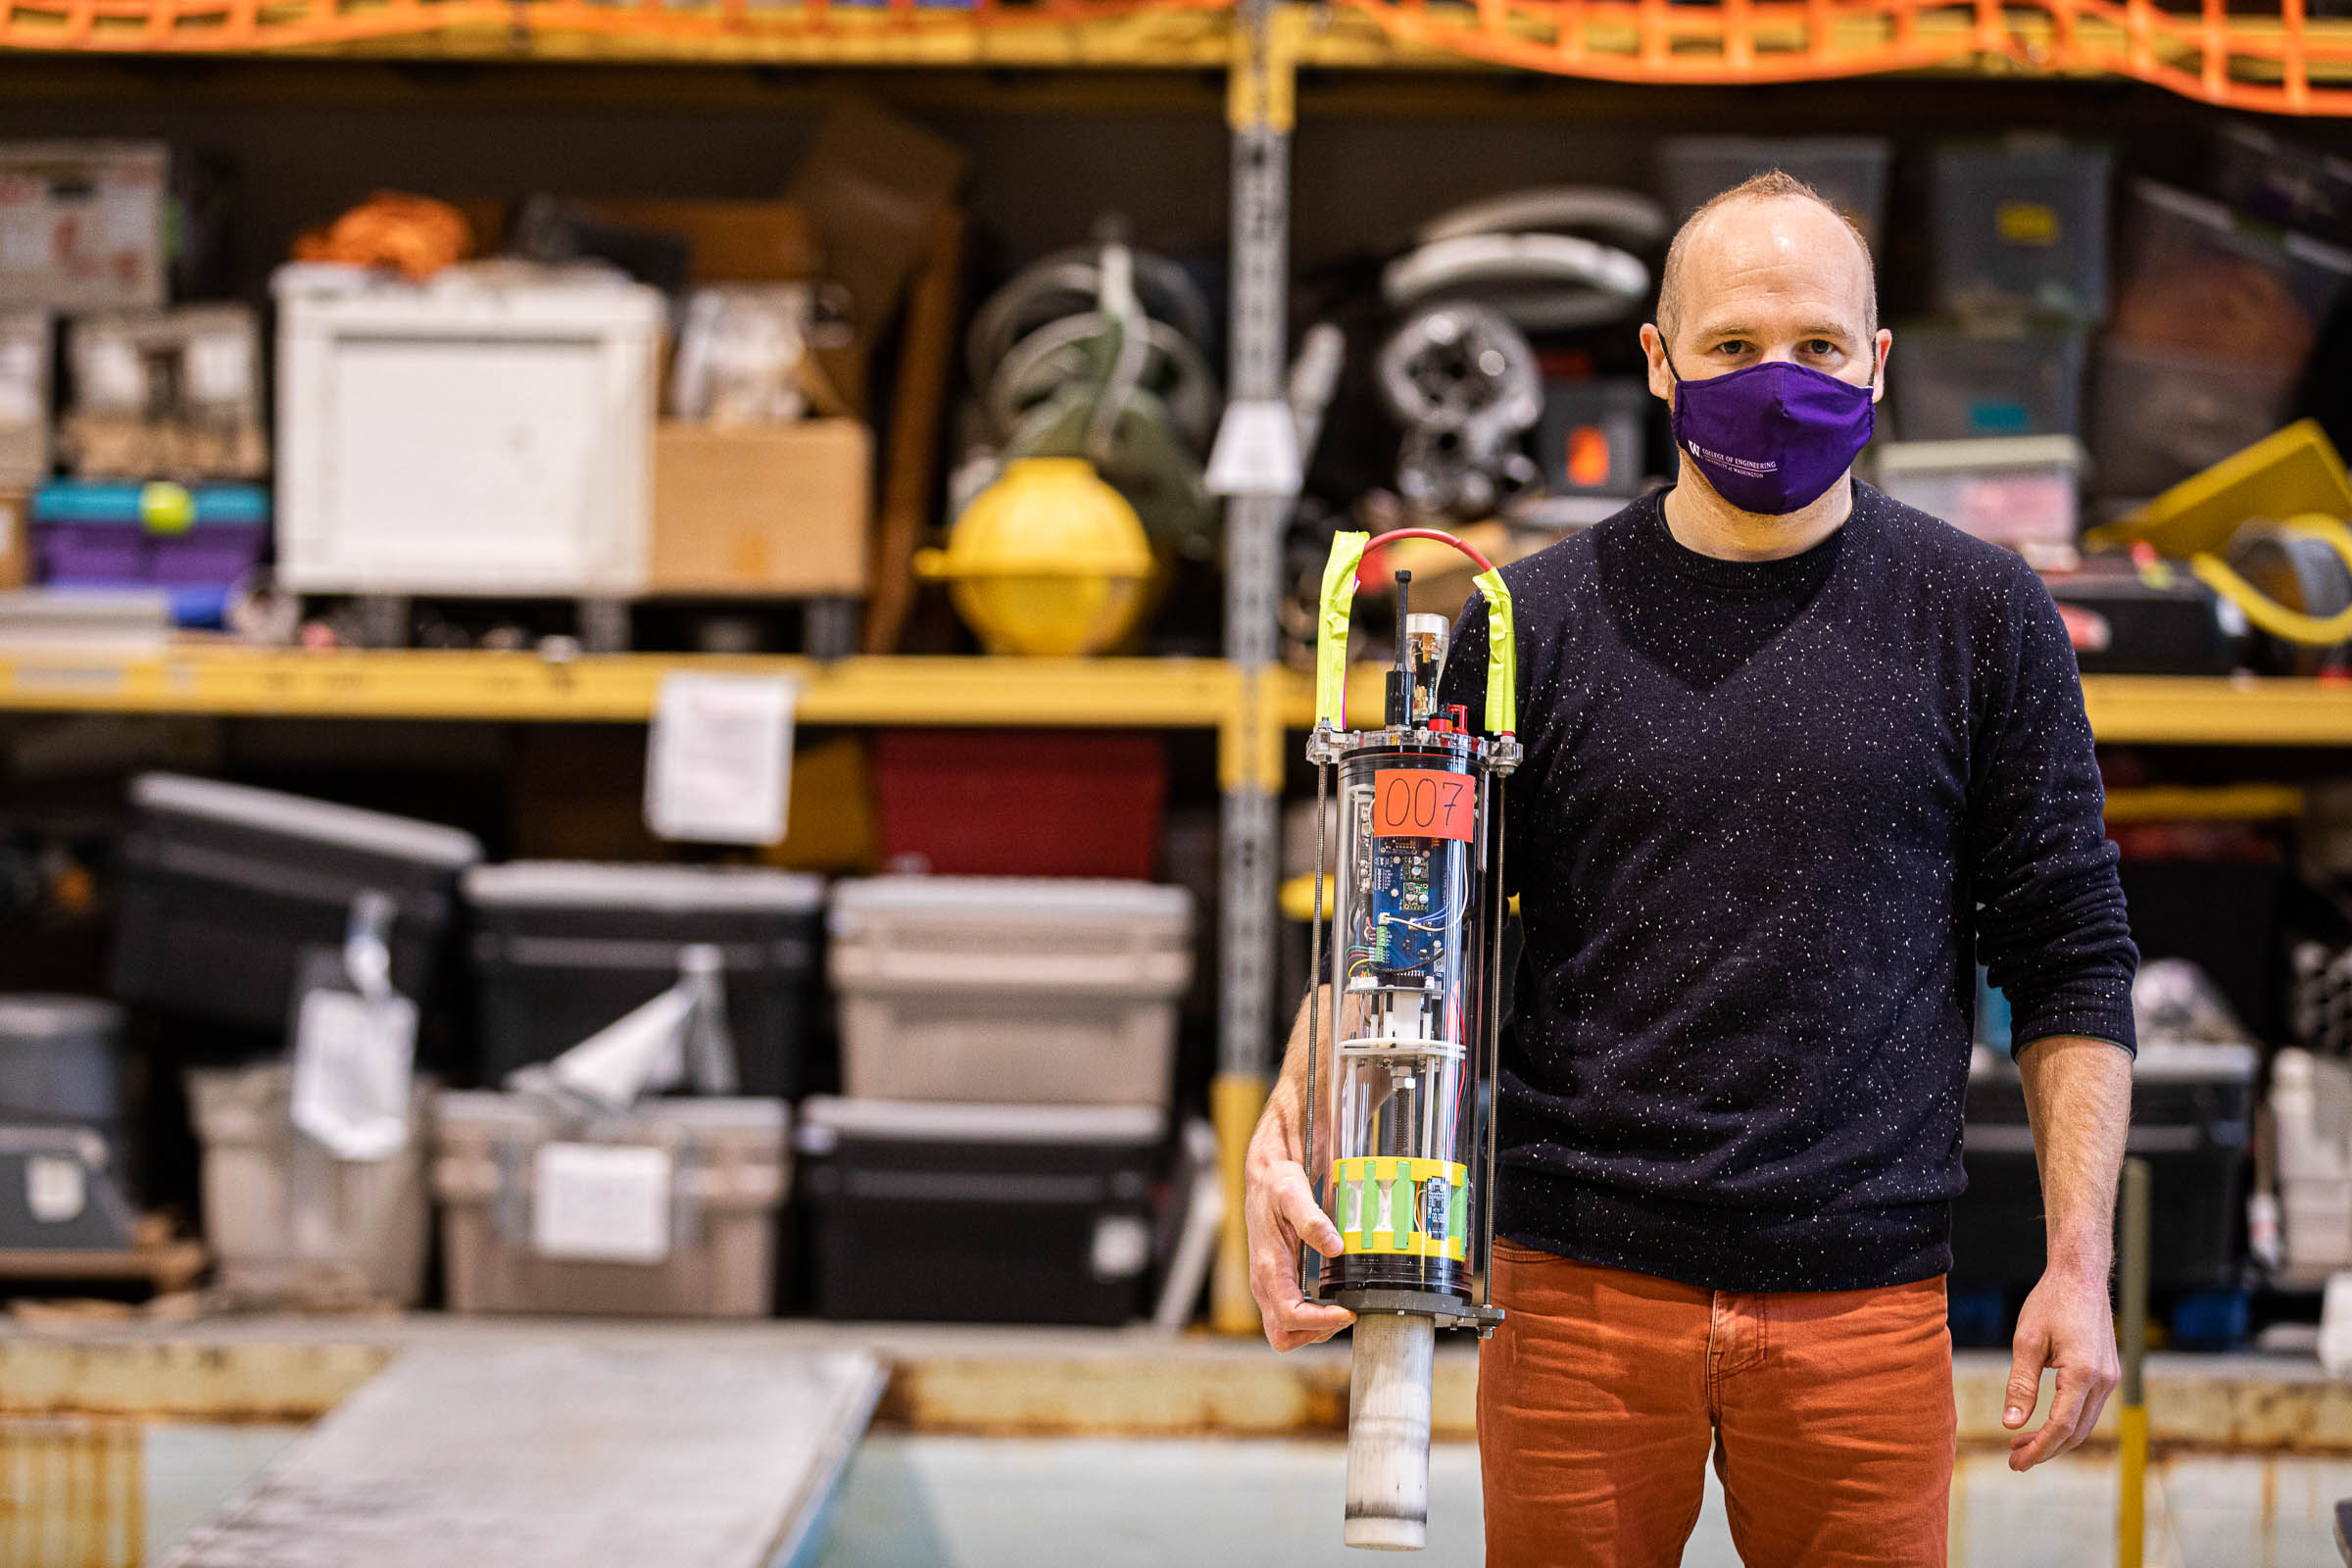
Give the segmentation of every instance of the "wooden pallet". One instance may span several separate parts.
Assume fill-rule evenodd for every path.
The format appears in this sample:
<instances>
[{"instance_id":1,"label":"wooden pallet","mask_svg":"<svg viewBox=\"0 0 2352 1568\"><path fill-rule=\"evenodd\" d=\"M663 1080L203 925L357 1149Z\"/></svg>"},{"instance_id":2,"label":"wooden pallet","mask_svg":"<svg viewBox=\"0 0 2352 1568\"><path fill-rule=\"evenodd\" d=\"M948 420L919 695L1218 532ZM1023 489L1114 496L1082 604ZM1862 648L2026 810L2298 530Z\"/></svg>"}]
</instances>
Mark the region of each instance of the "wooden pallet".
<instances>
[{"instance_id":1,"label":"wooden pallet","mask_svg":"<svg viewBox=\"0 0 2352 1568\"><path fill-rule=\"evenodd\" d=\"M200 1242L160 1240L129 1249L110 1250L29 1249L0 1250L0 1281L69 1285L147 1283L158 1296L180 1291L190 1286L209 1264L209 1252Z\"/></svg>"}]
</instances>

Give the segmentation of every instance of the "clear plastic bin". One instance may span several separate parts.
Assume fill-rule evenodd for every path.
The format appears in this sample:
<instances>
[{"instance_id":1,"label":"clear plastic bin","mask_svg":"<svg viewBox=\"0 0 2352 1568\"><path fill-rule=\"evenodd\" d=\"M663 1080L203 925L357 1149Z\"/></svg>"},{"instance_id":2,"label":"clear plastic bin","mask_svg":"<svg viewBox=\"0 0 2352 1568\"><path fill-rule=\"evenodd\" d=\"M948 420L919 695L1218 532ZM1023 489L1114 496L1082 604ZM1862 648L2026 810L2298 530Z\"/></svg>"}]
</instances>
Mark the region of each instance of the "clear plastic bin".
<instances>
[{"instance_id":1,"label":"clear plastic bin","mask_svg":"<svg viewBox=\"0 0 2352 1568\"><path fill-rule=\"evenodd\" d=\"M2251 217L2335 244L2352 243L2352 161L2278 136L2251 124L2232 122L2220 127L2216 157L2216 187L2224 202Z\"/></svg>"},{"instance_id":2,"label":"clear plastic bin","mask_svg":"<svg viewBox=\"0 0 2352 1568\"><path fill-rule=\"evenodd\" d=\"M188 1070L186 1083L202 1155L201 1179L205 1235L218 1262L217 1281L231 1296L255 1305L347 1308L371 1302L413 1307L420 1299L427 1240L423 1148L430 1085L420 1080L412 1094L410 1144L382 1160L343 1160L296 1131L291 1121L292 1067L280 1063L241 1068Z\"/></svg>"},{"instance_id":3,"label":"clear plastic bin","mask_svg":"<svg viewBox=\"0 0 2352 1568\"><path fill-rule=\"evenodd\" d=\"M2108 196L2112 158L2106 147L2074 146L2051 137L2013 137L2003 141L1950 144L1935 151L1931 172L1937 308L1964 313L2038 312L2088 321L2103 316L2106 302Z\"/></svg>"},{"instance_id":4,"label":"clear plastic bin","mask_svg":"<svg viewBox=\"0 0 2352 1568\"><path fill-rule=\"evenodd\" d=\"M1903 441L1947 441L1993 437L2080 434L2087 332L2081 327L1984 336L1946 325L1929 324L1899 328L1887 366L1893 428Z\"/></svg>"},{"instance_id":5,"label":"clear plastic bin","mask_svg":"<svg viewBox=\"0 0 2352 1568\"><path fill-rule=\"evenodd\" d=\"M2092 397L2090 445L2099 490L2113 497L2149 497L2206 468L2278 428L2286 420L2300 367L2151 349L2110 338L2099 348Z\"/></svg>"},{"instance_id":6,"label":"clear plastic bin","mask_svg":"<svg viewBox=\"0 0 2352 1568\"><path fill-rule=\"evenodd\" d=\"M1861 226L1874 254L1881 249L1891 143L1884 138L1848 137L1777 138L1737 136L1666 137L1660 147L1660 184L1679 220L1713 197L1755 174L1778 169L1810 185Z\"/></svg>"},{"instance_id":7,"label":"clear plastic bin","mask_svg":"<svg viewBox=\"0 0 2352 1568\"><path fill-rule=\"evenodd\" d=\"M2112 327L2113 337L2141 348L2257 363L2291 373L2300 369L2323 323L2352 273L2352 255L2318 241L2240 219L2224 206L2145 180L2135 180L2132 188Z\"/></svg>"},{"instance_id":8,"label":"clear plastic bin","mask_svg":"<svg viewBox=\"0 0 2352 1568\"><path fill-rule=\"evenodd\" d=\"M830 918L829 970L840 1007L845 1091L855 1099L1165 1106L1170 1102L1178 1003L1191 978L1192 899L1185 889L1142 883L1050 879L890 877L837 884Z\"/></svg>"},{"instance_id":9,"label":"clear plastic bin","mask_svg":"<svg viewBox=\"0 0 2352 1568\"><path fill-rule=\"evenodd\" d=\"M628 1114L583 1123L565 1121L527 1096L464 1092L440 1095L435 1109L439 1142L432 1178L442 1213L444 1273L449 1307L458 1312L594 1313L634 1316L760 1317L774 1308L776 1236L788 1178L788 1112L778 1100L662 1099L643 1102Z\"/></svg>"},{"instance_id":10,"label":"clear plastic bin","mask_svg":"<svg viewBox=\"0 0 2352 1568\"><path fill-rule=\"evenodd\" d=\"M2278 1186L2281 1202L2287 1276L2308 1283L2352 1266L2352 1066L2291 1047L2278 1050L2273 1064L2269 1102L2276 1138Z\"/></svg>"},{"instance_id":11,"label":"clear plastic bin","mask_svg":"<svg viewBox=\"0 0 2352 1568\"><path fill-rule=\"evenodd\" d=\"M2056 436L1888 444L1876 449L1877 483L1887 495L1977 536L2016 550L2032 545L2070 544L2076 539L2083 451L2072 437Z\"/></svg>"}]
</instances>

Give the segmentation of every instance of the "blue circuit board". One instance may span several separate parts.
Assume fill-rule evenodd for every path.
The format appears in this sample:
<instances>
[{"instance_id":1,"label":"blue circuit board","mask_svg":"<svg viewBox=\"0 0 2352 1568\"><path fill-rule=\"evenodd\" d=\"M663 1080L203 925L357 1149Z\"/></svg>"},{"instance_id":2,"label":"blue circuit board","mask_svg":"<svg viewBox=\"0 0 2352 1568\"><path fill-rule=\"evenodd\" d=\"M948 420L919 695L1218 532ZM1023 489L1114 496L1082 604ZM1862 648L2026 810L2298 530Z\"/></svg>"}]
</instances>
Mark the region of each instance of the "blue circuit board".
<instances>
[{"instance_id":1,"label":"blue circuit board","mask_svg":"<svg viewBox=\"0 0 2352 1568\"><path fill-rule=\"evenodd\" d=\"M1439 977L1444 965L1447 909L1443 906L1446 860L1440 842L1426 839L1389 838L1374 840L1371 890L1373 967L1385 983L1418 983Z\"/></svg>"}]
</instances>

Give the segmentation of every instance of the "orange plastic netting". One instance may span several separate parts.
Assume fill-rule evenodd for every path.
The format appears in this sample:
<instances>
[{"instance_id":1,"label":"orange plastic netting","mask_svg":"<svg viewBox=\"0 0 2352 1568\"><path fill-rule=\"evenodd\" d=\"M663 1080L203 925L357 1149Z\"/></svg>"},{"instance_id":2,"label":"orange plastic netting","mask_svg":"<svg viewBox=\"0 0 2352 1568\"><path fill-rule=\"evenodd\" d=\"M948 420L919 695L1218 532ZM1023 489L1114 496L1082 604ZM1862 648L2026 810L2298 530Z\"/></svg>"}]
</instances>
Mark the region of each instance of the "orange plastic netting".
<instances>
[{"instance_id":1,"label":"orange plastic netting","mask_svg":"<svg viewBox=\"0 0 2352 1568\"><path fill-rule=\"evenodd\" d=\"M653 44L788 37L871 36L883 31L962 30L997 25L1086 23L1143 10L1215 8L1231 0L0 0L0 47L137 52L241 52L341 45L466 29L505 29L514 34L575 34Z\"/></svg>"},{"instance_id":2,"label":"orange plastic netting","mask_svg":"<svg viewBox=\"0 0 2352 1568\"><path fill-rule=\"evenodd\" d=\"M2352 24L2312 24L2302 0L2275 0L2276 9L2213 0L2179 8L2132 0L1338 0L1371 16L1394 37L1497 63L1537 71L1630 82L1732 84L1806 80L1934 69L2128 76L2212 103L2278 114L2352 115L2352 87L2325 85L2352 79Z\"/></svg>"},{"instance_id":3,"label":"orange plastic netting","mask_svg":"<svg viewBox=\"0 0 2352 1568\"><path fill-rule=\"evenodd\" d=\"M2217 105L2280 114L2352 115L2352 21L2313 21L2301 0L1330 0L1362 14L1398 41L1516 68L1627 82L1734 84L1793 81L1927 70L2132 77ZM352 45L436 33L498 30L516 42L559 33L686 55L743 42L844 40L853 55L858 38L1103 21L1143 11L1216 10L1234 0L0 0L0 47L135 52L227 52Z\"/></svg>"}]
</instances>

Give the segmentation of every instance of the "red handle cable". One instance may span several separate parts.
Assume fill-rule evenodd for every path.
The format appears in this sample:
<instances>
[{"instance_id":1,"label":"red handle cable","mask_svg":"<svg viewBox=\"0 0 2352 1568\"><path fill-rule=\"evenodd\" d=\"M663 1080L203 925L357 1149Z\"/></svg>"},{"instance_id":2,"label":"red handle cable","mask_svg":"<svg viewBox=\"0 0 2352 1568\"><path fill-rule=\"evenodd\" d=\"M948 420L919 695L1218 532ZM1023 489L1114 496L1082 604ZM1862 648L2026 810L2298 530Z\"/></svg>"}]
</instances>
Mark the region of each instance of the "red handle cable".
<instances>
[{"instance_id":1,"label":"red handle cable","mask_svg":"<svg viewBox=\"0 0 2352 1568\"><path fill-rule=\"evenodd\" d=\"M1368 540L1363 549L1367 558L1376 550L1393 541L1415 538L1432 540L1449 545L1472 560L1483 572L1495 570L1493 563L1482 552L1452 534L1432 528L1406 527L1380 534Z\"/></svg>"}]
</instances>

